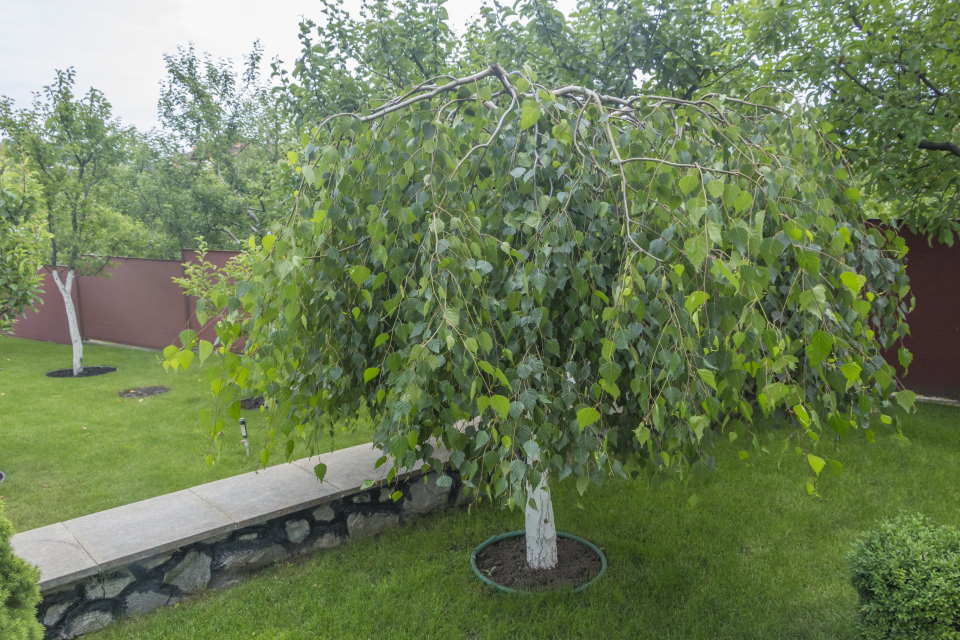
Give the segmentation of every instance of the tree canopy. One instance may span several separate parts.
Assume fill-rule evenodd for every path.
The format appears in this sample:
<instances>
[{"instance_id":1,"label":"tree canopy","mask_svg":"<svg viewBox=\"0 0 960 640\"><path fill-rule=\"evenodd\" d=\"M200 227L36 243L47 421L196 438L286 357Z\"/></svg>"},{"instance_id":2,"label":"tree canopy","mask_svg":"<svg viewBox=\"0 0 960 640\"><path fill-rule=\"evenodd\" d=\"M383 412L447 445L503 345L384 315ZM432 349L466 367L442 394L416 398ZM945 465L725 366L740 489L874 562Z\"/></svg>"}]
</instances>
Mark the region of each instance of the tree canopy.
<instances>
[{"instance_id":1,"label":"tree canopy","mask_svg":"<svg viewBox=\"0 0 960 640\"><path fill-rule=\"evenodd\" d=\"M739 5L740 14L762 64L756 79L796 90L809 106L819 109L821 118L835 128L836 141L845 149L867 192L894 221L951 245L960 225L960 57L960 15L952 2L920 0L820 0L813 2L764 2Z\"/></svg>"},{"instance_id":2,"label":"tree canopy","mask_svg":"<svg viewBox=\"0 0 960 640\"><path fill-rule=\"evenodd\" d=\"M41 188L27 166L13 160L4 147L0 145L0 331L10 331L18 316L37 301L41 277L40 267L43 263L48 237L46 233Z\"/></svg>"},{"instance_id":3,"label":"tree canopy","mask_svg":"<svg viewBox=\"0 0 960 640\"><path fill-rule=\"evenodd\" d=\"M904 332L907 287L899 237L868 225L839 153L815 124L792 112L719 95L684 99L651 95L617 98L578 86L541 86L530 71L509 73L495 65L472 75L419 86L365 114L325 119L303 150L289 158L304 182L286 226L250 247L247 278L209 291L209 304L231 311L218 328L224 367L214 385L233 412L244 394L261 393L273 407L278 447L289 452L305 434L367 406L377 425L375 439L400 467L434 456L437 441L452 449L451 462L467 485L520 506L545 472L561 479L573 476L581 490L610 473L625 475L634 464L680 469L698 458L705 444L718 437L745 436L765 427L785 428L816 477L827 462L815 452L821 435L865 431L892 422L914 397L897 389L893 369L881 356ZM184 351L168 350L167 366L188 365L195 336L187 334ZM222 416L210 418L214 433L222 427ZM200 342L200 355L210 355L211 345ZM230 352L243 339L242 353Z\"/></svg>"}]
</instances>

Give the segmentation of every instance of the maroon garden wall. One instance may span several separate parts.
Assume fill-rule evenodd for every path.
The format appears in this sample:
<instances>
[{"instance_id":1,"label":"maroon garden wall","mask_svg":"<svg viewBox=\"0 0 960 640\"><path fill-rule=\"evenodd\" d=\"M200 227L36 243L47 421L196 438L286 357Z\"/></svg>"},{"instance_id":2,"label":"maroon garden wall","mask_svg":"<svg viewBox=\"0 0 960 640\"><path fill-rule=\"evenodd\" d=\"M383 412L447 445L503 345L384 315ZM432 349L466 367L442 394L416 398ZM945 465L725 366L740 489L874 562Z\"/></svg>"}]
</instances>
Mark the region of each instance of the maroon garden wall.
<instances>
[{"instance_id":1,"label":"maroon garden wall","mask_svg":"<svg viewBox=\"0 0 960 640\"><path fill-rule=\"evenodd\" d=\"M200 338L213 342L216 336L215 332L215 328L218 317L213 317L208 319L205 325L201 326L197 320L195 313L196 307L196 298L192 296L186 296L187 306L187 316L190 322L189 328L198 332ZM223 267L229 259L238 254L238 252L232 251L208 251L206 255L206 260L218 267ZM198 261L198 253L194 250L182 250L182 262L187 263L187 262L194 263Z\"/></svg>"},{"instance_id":2,"label":"maroon garden wall","mask_svg":"<svg viewBox=\"0 0 960 640\"><path fill-rule=\"evenodd\" d=\"M45 269L42 287L44 292L41 301L36 310L17 321L14 327L13 335L18 337L31 339L69 344L69 335L65 312L61 297L49 271ZM73 297L79 317L82 309L78 301L78 283L75 279L72 289ZM66 271L61 269L61 278L66 278ZM82 318L79 318L81 333L83 332Z\"/></svg>"},{"instance_id":3,"label":"maroon garden wall","mask_svg":"<svg viewBox=\"0 0 960 640\"><path fill-rule=\"evenodd\" d=\"M94 277L85 276L80 278L81 315L84 338L152 348L161 348L172 343L180 332L188 326L188 307L186 299L170 278L184 276L179 262L125 258L112 261L100 276Z\"/></svg>"},{"instance_id":4,"label":"maroon garden wall","mask_svg":"<svg viewBox=\"0 0 960 640\"><path fill-rule=\"evenodd\" d=\"M916 303L914 311L908 317L911 333L905 341L907 347L913 352L914 358L905 381L907 387L921 393L960 399L960 245L949 247L936 243L931 247L924 238L904 231L902 234L908 245L907 269Z\"/></svg>"},{"instance_id":5,"label":"maroon garden wall","mask_svg":"<svg viewBox=\"0 0 960 640\"><path fill-rule=\"evenodd\" d=\"M172 343L180 332L187 328L198 328L194 313L194 301L183 294L171 278L184 276L181 262L173 260L152 260L132 258L114 258L100 276L82 276L77 278L74 287L74 295L81 332L84 338L159 349ZM42 302L38 308L16 323L13 336L69 344L69 337L61 298L51 277L46 274ZM218 251L208 253L208 261L221 266L238 252ZM183 260L196 261L196 251L183 250ZM212 339L212 330L207 329L205 337Z\"/></svg>"}]
</instances>

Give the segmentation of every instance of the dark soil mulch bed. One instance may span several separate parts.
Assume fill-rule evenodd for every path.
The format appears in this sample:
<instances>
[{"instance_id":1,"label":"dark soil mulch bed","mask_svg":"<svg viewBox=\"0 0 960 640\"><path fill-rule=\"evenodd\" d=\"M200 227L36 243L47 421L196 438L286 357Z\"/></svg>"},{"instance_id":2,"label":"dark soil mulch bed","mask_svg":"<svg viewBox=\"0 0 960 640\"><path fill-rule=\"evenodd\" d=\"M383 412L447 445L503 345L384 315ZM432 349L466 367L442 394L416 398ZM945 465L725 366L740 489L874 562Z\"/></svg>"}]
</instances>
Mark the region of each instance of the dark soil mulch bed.
<instances>
[{"instance_id":1,"label":"dark soil mulch bed","mask_svg":"<svg viewBox=\"0 0 960 640\"><path fill-rule=\"evenodd\" d=\"M78 376L74 376L72 368L70 369L63 369L51 371L46 373L46 376L56 378L84 377L88 377L100 375L117 371L116 367L104 366L86 366Z\"/></svg>"},{"instance_id":2,"label":"dark soil mulch bed","mask_svg":"<svg viewBox=\"0 0 960 640\"><path fill-rule=\"evenodd\" d=\"M148 387L135 388L122 391L117 394L123 398L144 398L168 392L169 388L162 386L146 386Z\"/></svg>"},{"instance_id":3,"label":"dark soil mulch bed","mask_svg":"<svg viewBox=\"0 0 960 640\"><path fill-rule=\"evenodd\" d=\"M264 398L261 396L256 396L258 397L245 398L240 401L240 405L241 409L247 410L251 410L260 408L264 403Z\"/></svg>"},{"instance_id":4,"label":"dark soil mulch bed","mask_svg":"<svg viewBox=\"0 0 960 640\"><path fill-rule=\"evenodd\" d=\"M526 557L525 536L520 535L500 540L485 547L476 557L477 568L490 579L503 586L522 591L542 591L575 587L585 584L598 575L601 569L601 559L593 550L580 542L569 538L558 537L558 563L555 569L539 570L528 568Z\"/></svg>"}]
</instances>

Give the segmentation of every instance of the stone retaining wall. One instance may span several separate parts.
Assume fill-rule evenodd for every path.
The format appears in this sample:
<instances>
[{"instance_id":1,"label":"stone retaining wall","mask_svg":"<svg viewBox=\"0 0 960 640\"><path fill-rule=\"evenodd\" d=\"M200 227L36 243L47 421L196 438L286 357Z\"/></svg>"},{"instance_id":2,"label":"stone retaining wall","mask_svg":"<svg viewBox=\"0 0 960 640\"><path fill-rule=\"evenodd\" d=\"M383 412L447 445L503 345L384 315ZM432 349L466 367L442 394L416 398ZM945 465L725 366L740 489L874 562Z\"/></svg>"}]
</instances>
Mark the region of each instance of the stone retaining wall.
<instances>
[{"instance_id":1,"label":"stone retaining wall","mask_svg":"<svg viewBox=\"0 0 960 640\"><path fill-rule=\"evenodd\" d=\"M57 640L71 638L101 629L122 617L143 614L161 606L173 604L202 590L232 584L249 572L310 552L335 547L353 538L370 536L426 513L464 502L456 476L447 472L454 482L446 487L438 486L436 473L408 477L395 486L358 490L325 503L193 542L178 548L147 556L127 564L44 591L38 617L46 628L46 638ZM398 490L403 497L395 501L390 496Z\"/></svg>"}]
</instances>

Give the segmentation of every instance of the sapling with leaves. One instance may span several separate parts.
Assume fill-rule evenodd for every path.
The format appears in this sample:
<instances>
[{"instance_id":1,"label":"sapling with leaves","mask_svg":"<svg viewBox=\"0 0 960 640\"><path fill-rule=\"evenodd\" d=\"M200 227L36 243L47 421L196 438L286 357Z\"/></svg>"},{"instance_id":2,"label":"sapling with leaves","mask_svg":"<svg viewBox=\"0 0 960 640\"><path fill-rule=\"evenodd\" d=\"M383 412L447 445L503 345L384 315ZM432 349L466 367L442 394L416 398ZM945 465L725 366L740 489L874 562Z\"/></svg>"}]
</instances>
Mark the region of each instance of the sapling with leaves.
<instances>
[{"instance_id":1,"label":"sapling with leaves","mask_svg":"<svg viewBox=\"0 0 960 640\"><path fill-rule=\"evenodd\" d=\"M72 287L76 275L96 274L106 266L108 260L89 257L99 211L102 207L100 195L114 168L121 162L129 132L113 119L111 104L100 91L90 88L82 97L74 95L75 69L56 70L54 82L35 95L31 108L14 109L10 99L0 99L0 132L10 140L10 149L16 158L25 162L39 183L44 203L49 241L48 263L51 267L52 279L62 297L72 348L72 371L74 376L82 374L83 345L76 306L73 300ZM63 278L59 266L66 270Z\"/></svg>"},{"instance_id":2,"label":"sapling with leaves","mask_svg":"<svg viewBox=\"0 0 960 640\"><path fill-rule=\"evenodd\" d=\"M823 436L876 429L912 405L912 393L898 390L894 370L881 355L904 334L909 291L902 263L904 244L894 234L869 227L857 204L845 197L839 154L802 115L715 94L688 100L650 95L615 98L581 86L545 87L530 76L493 65L470 76L430 80L369 113L334 115L315 126L312 142L288 159L304 180L288 222L250 249L247 279L216 294L228 312L217 328L223 357L213 386L234 413L243 395L262 394L273 408L274 448L292 450L299 439L366 406L377 425L374 437L394 475L422 460L439 469L438 444L443 444L465 488L526 511L527 562L536 569L557 563L550 486L559 481L573 481L580 492L611 475L628 476L643 465L666 470L684 470L719 437L746 436L775 425L810 463L810 492L829 461L817 448ZM212 418L211 429L221 431L224 418ZM181 366L173 349L167 365ZM241 353L228 350L243 337Z\"/></svg>"}]
</instances>

